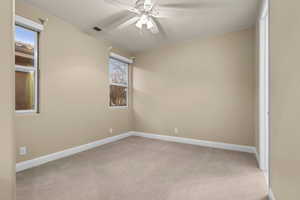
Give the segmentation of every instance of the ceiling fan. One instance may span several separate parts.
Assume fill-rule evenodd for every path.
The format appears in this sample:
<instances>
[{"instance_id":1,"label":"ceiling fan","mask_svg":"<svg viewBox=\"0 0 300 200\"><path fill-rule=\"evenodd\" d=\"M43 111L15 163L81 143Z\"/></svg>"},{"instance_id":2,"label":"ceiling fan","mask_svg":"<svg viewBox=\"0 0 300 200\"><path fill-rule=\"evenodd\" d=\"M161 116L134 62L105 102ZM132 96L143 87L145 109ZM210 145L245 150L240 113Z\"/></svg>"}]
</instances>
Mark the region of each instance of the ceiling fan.
<instances>
[{"instance_id":1,"label":"ceiling fan","mask_svg":"<svg viewBox=\"0 0 300 200\"><path fill-rule=\"evenodd\" d=\"M172 3L158 4L158 0L138 0L132 5L127 4L120 0L103 0L107 3L117 6L126 10L135 16L128 19L117 26L116 29L122 29L131 25L135 25L135 26L142 31L144 30L148 30L154 34L165 33L158 19L161 18L178 17L182 17L182 13L178 13L178 10L187 9L193 9L203 7L207 7L207 5L202 2L186 3Z\"/></svg>"}]
</instances>

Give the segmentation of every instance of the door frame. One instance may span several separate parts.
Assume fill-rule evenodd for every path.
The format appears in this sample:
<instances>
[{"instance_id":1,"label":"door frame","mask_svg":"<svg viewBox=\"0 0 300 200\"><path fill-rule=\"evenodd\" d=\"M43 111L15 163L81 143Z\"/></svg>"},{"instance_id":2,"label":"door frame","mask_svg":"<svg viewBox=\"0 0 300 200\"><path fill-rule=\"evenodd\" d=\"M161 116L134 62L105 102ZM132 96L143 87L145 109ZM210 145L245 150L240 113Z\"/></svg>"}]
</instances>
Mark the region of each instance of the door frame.
<instances>
[{"instance_id":1,"label":"door frame","mask_svg":"<svg viewBox=\"0 0 300 200\"><path fill-rule=\"evenodd\" d=\"M269 164L269 136L270 138L269 129L269 0L264 0L262 3L261 11L258 24L259 28L259 167L264 173L266 177L268 186L269 186L269 173L270 169Z\"/></svg>"}]
</instances>

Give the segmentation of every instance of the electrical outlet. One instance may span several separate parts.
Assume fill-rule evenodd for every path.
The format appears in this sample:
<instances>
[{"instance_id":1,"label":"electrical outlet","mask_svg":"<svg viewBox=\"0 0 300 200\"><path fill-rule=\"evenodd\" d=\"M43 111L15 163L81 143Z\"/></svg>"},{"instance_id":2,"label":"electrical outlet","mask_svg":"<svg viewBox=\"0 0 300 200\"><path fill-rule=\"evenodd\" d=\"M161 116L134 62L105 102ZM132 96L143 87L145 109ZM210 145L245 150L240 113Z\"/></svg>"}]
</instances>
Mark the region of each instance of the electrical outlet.
<instances>
[{"instance_id":1,"label":"electrical outlet","mask_svg":"<svg viewBox=\"0 0 300 200\"><path fill-rule=\"evenodd\" d=\"M26 155L27 153L27 147L23 146L25 147L20 147L19 150L19 154L22 155Z\"/></svg>"},{"instance_id":2,"label":"electrical outlet","mask_svg":"<svg viewBox=\"0 0 300 200\"><path fill-rule=\"evenodd\" d=\"M112 135L113 132L113 128L110 128L109 131Z\"/></svg>"},{"instance_id":3,"label":"electrical outlet","mask_svg":"<svg viewBox=\"0 0 300 200\"><path fill-rule=\"evenodd\" d=\"M178 128L174 128L174 133L176 134L180 133L179 132Z\"/></svg>"}]
</instances>

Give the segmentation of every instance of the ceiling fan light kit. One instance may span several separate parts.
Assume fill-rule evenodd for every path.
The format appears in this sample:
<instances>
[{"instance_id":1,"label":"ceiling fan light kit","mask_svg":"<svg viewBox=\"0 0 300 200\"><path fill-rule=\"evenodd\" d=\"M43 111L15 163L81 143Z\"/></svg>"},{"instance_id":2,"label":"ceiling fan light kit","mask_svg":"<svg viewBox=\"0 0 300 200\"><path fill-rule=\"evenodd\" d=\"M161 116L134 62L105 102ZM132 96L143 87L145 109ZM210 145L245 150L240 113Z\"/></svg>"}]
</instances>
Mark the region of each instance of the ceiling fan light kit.
<instances>
[{"instance_id":1,"label":"ceiling fan light kit","mask_svg":"<svg viewBox=\"0 0 300 200\"><path fill-rule=\"evenodd\" d=\"M138 21L137 20L136 27L139 27L137 28L142 29L145 25L147 29L149 29L153 28L154 24L153 23L150 19L150 16L148 16L145 14L143 14Z\"/></svg>"}]
</instances>

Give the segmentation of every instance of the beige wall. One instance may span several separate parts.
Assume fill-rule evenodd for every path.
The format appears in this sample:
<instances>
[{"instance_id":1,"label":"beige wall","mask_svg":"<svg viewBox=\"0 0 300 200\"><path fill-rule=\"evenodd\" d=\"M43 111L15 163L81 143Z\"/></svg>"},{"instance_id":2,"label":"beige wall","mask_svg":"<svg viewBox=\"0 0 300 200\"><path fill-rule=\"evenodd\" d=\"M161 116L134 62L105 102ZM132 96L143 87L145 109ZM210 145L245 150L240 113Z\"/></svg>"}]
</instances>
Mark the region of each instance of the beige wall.
<instances>
[{"instance_id":1,"label":"beige wall","mask_svg":"<svg viewBox=\"0 0 300 200\"><path fill-rule=\"evenodd\" d=\"M16 114L17 149L22 146L28 147L28 154L25 156L17 156L17 161L21 161L33 158L97 140L103 138L121 133L131 130L131 109L108 109L109 99L108 74L108 67L109 43L95 39L81 32L71 25L38 9L19 2L17 2L16 9L17 14L36 21L39 18L50 18L40 37L40 69L41 73L40 80L40 102L41 114ZM113 128L113 134L108 133L110 128Z\"/></svg>"},{"instance_id":2,"label":"beige wall","mask_svg":"<svg viewBox=\"0 0 300 200\"><path fill-rule=\"evenodd\" d=\"M271 57L270 63L271 79L271 94L270 98L271 108L271 171L271 186L277 200L292 200L299 199L300 177L299 171L300 167L300 136L299 132L300 126L300 53L300 11L299 13L300 2L293 0L284 1L278 0L272 0L270 11L270 41L271 45L270 49Z\"/></svg>"},{"instance_id":3,"label":"beige wall","mask_svg":"<svg viewBox=\"0 0 300 200\"><path fill-rule=\"evenodd\" d=\"M10 0L2 0L0 8L0 38L1 42L0 49L0 113L0 132L1 136L0 143L0 200L11 200L15 199L15 150L14 152L15 144L15 139L13 129L13 104L14 100L13 95L14 88L13 79L13 19L13 5L14 1Z\"/></svg>"},{"instance_id":4,"label":"beige wall","mask_svg":"<svg viewBox=\"0 0 300 200\"><path fill-rule=\"evenodd\" d=\"M245 145L254 145L254 131L255 67L254 47L255 43L255 33L254 29L250 29L238 32L230 33L201 40L196 40L161 48L138 54L133 73L134 81L133 85L134 120L135 130L146 132L170 135L174 135L174 128L179 128L179 136L214 141Z\"/></svg>"}]
</instances>

